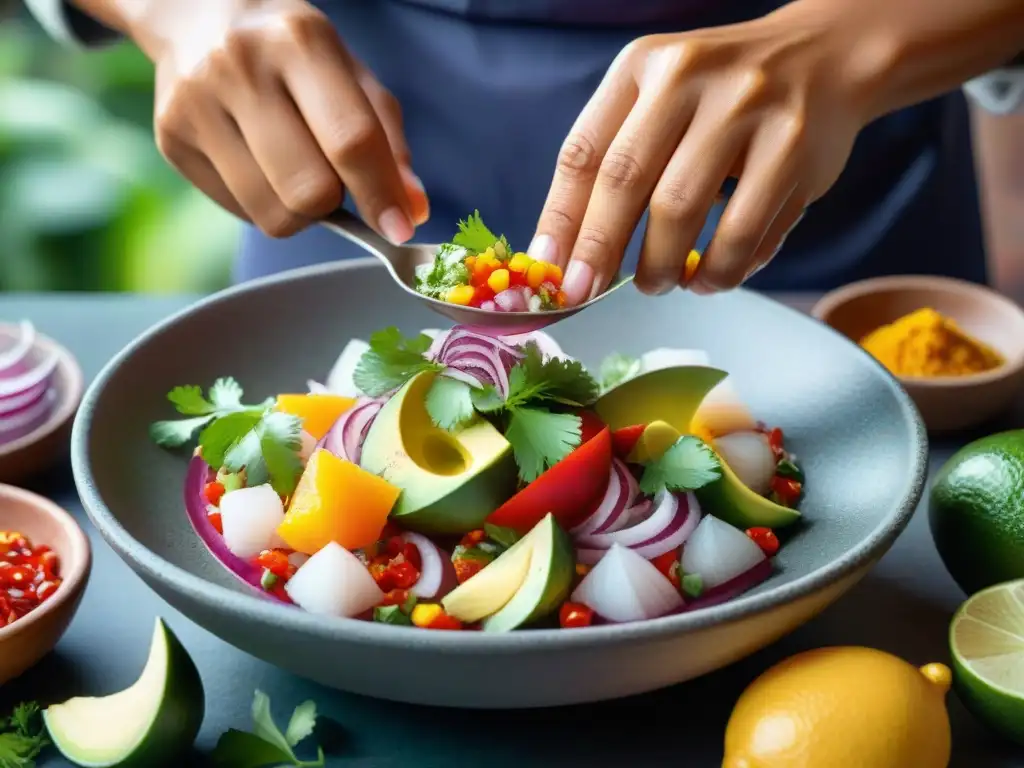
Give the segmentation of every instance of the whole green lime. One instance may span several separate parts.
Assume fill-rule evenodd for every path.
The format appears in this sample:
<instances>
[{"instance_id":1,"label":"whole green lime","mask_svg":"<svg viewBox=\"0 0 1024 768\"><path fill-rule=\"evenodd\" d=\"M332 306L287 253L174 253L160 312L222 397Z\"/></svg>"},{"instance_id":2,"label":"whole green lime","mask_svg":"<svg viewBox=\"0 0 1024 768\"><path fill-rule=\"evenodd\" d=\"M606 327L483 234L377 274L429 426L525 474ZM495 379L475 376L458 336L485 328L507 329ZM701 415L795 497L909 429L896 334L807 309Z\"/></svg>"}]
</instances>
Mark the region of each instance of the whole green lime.
<instances>
[{"instance_id":1,"label":"whole green lime","mask_svg":"<svg viewBox=\"0 0 1024 768\"><path fill-rule=\"evenodd\" d=\"M969 595L992 585L1024 577L1024 430L1015 430L986 437L967 445L947 461L933 483L930 494L929 517L934 542L947 570L962 589Z\"/></svg>"}]
</instances>

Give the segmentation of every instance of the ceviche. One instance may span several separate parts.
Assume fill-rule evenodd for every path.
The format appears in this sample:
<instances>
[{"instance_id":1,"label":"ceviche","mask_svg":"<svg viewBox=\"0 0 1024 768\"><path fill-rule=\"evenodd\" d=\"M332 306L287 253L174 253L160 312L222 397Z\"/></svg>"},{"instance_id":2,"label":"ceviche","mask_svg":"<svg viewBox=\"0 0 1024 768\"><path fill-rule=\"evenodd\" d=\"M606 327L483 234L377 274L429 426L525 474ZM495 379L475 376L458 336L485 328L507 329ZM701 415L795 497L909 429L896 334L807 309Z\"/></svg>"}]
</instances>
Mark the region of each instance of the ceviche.
<instances>
[{"instance_id":1,"label":"ceviche","mask_svg":"<svg viewBox=\"0 0 1024 768\"><path fill-rule=\"evenodd\" d=\"M197 442L184 485L187 514L198 535L223 565L262 594L310 612L428 629L502 631L533 627L581 628L597 624L648 620L729 600L769 577L780 542L776 532L799 521L804 478L796 458L786 450L782 431L755 420L725 376L700 350L656 349L636 359L613 354L592 374L544 332L492 338L460 326L407 337L393 327L347 344L324 383L309 380L307 393L283 394L249 406L237 381L221 377L205 392L198 386L175 387L167 396L183 418L152 424L152 439L169 449Z\"/></svg>"}]
</instances>

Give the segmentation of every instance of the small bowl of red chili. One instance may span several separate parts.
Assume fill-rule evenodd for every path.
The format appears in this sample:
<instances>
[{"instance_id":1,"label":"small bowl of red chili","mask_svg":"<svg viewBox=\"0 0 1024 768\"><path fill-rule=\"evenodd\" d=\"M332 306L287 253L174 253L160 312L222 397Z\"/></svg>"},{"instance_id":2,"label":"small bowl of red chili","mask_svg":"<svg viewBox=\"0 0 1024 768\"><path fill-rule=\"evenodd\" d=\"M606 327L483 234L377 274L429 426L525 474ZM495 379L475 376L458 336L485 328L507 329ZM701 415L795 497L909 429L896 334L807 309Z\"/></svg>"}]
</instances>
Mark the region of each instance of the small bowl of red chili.
<instances>
[{"instance_id":1,"label":"small bowl of red chili","mask_svg":"<svg viewBox=\"0 0 1024 768\"><path fill-rule=\"evenodd\" d=\"M54 648L75 614L91 569L91 552L87 537L70 514L52 502L36 494L12 486L0 484L0 686L23 673Z\"/></svg>"}]
</instances>

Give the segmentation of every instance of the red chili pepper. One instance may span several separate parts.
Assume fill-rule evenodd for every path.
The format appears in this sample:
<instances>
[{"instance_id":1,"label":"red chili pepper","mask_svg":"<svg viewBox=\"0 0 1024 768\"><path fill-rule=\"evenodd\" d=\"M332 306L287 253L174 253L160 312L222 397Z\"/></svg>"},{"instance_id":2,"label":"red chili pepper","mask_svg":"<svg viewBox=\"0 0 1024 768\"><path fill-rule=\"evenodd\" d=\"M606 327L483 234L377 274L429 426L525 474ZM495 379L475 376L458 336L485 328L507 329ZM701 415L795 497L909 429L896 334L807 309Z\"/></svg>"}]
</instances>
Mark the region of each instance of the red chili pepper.
<instances>
[{"instance_id":1,"label":"red chili pepper","mask_svg":"<svg viewBox=\"0 0 1024 768\"><path fill-rule=\"evenodd\" d=\"M462 623L458 620L442 611L440 614L427 625L427 629L436 630L462 630Z\"/></svg>"},{"instance_id":2,"label":"red chili pepper","mask_svg":"<svg viewBox=\"0 0 1024 768\"><path fill-rule=\"evenodd\" d=\"M394 581L395 587L402 589L409 589L418 581L420 574L418 570L409 562L403 560L398 562L393 562L389 567L387 572L391 574Z\"/></svg>"},{"instance_id":3,"label":"red chili pepper","mask_svg":"<svg viewBox=\"0 0 1024 768\"><path fill-rule=\"evenodd\" d=\"M223 535L223 525L221 513L217 512L208 514L208 520L219 534Z\"/></svg>"},{"instance_id":4,"label":"red chili pepper","mask_svg":"<svg viewBox=\"0 0 1024 768\"><path fill-rule=\"evenodd\" d=\"M481 560L473 558L454 558L453 563L457 581L461 584L466 581L480 571L486 565Z\"/></svg>"},{"instance_id":5,"label":"red chili pepper","mask_svg":"<svg viewBox=\"0 0 1024 768\"><path fill-rule=\"evenodd\" d=\"M407 590L399 589L395 589L386 593L380 604L383 606L387 606L394 605L403 606L407 604L409 600L409 593Z\"/></svg>"},{"instance_id":6,"label":"red chili pepper","mask_svg":"<svg viewBox=\"0 0 1024 768\"><path fill-rule=\"evenodd\" d=\"M460 545L466 549L471 549L486 539L486 532L481 529L471 531L465 534L460 541Z\"/></svg>"},{"instance_id":7,"label":"red chili pepper","mask_svg":"<svg viewBox=\"0 0 1024 768\"><path fill-rule=\"evenodd\" d=\"M208 503L214 506L219 506L220 501L225 492L225 488L223 484L217 481L213 481L206 484L203 489L203 496Z\"/></svg>"},{"instance_id":8,"label":"red chili pepper","mask_svg":"<svg viewBox=\"0 0 1024 768\"><path fill-rule=\"evenodd\" d=\"M651 560L652 564L671 582L676 589L680 589L681 583L679 573L679 549L673 549Z\"/></svg>"},{"instance_id":9,"label":"red chili pepper","mask_svg":"<svg viewBox=\"0 0 1024 768\"><path fill-rule=\"evenodd\" d=\"M268 570L280 579L288 579L293 571L293 568L288 559L288 554L282 550L276 549L274 550L265 550L257 556L256 561L258 565Z\"/></svg>"},{"instance_id":10,"label":"red chili pepper","mask_svg":"<svg viewBox=\"0 0 1024 768\"><path fill-rule=\"evenodd\" d=\"M802 492L802 487L799 482L791 478L782 477L777 475L772 480L771 486L772 490L778 497L784 506L792 507L799 499Z\"/></svg>"},{"instance_id":11,"label":"red chili pepper","mask_svg":"<svg viewBox=\"0 0 1024 768\"><path fill-rule=\"evenodd\" d=\"M769 444L772 450L775 455L776 459L780 459L784 453L784 435L781 429L777 427L769 431Z\"/></svg>"},{"instance_id":12,"label":"red chili pepper","mask_svg":"<svg viewBox=\"0 0 1024 768\"><path fill-rule=\"evenodd\" d=\"M594 617L594 611L587 606L579 603L567 602L561 606L559 613L560 626L563 628L577 628L586 627L591 625Z\"/></svg>"},{"instance_id":13,"label":"red chili pepper","mask_svg":"<svg viewBox=\"0 0 1024 768\"><path fill-rule=\"evenodd\" d=\"M416 569L418 571L422 569L422 559L418 548L413 543L406 543L403 549L402 554L405 560L413 565Z\"/></svg>"},{"instance_id":14,"label":"red chili pepper","mask_svg":"<svg viewBox=\"0 0 1024 768\"><path fill-rule=\"evenodd\" d=\"M767 527L753 527L746 530L746 534L758 545L767 557L772 557L777 553L780 547L780 543L776 535L772 529Z\"/></svg>"},{"instance_id":15,"label":"red chili pepper","mask_svg":"<svg viewBox=\"0 0 1024 768\"><path fill-rule=\"evenodd\" d=\"M0 531L0 628L7 626L37 608L57 591L61 583L59 572L59 558L46 546L35 546L25 537L16 531Z\"/></svg>"}]
</instances>

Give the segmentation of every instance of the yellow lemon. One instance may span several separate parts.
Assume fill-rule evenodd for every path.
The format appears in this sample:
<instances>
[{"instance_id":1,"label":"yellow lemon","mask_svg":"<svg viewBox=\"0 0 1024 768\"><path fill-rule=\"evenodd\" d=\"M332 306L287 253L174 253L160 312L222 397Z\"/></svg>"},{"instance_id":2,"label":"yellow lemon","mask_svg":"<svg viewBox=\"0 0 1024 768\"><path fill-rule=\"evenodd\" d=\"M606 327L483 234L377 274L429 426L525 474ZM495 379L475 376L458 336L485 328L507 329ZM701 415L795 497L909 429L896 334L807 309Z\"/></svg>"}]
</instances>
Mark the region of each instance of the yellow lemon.
<instances>
[{"instance_id":1,"label":"yellow lemon","mask_svg":"<svg viewBox=\"0 0 1024 768\"><path fill-rule=\"evenodd\" d=\"M930 664L918 669L899 658L877 650L859 647L836 647L809 651L789 658L765 672L746 689L735 706L726 730L724 768L943 768L949 764L952 737L944 699L951 682L951 671L943 664Z\"/></svg>"}]
</instances>

